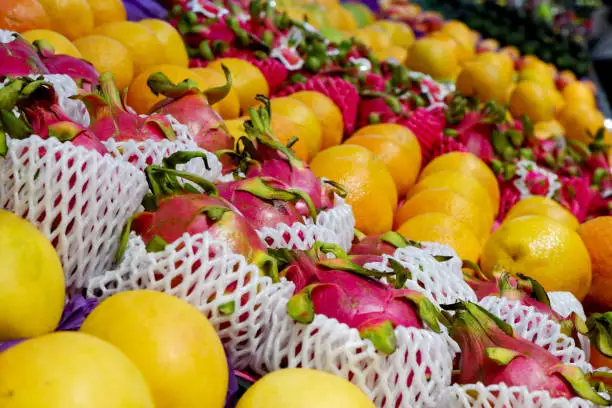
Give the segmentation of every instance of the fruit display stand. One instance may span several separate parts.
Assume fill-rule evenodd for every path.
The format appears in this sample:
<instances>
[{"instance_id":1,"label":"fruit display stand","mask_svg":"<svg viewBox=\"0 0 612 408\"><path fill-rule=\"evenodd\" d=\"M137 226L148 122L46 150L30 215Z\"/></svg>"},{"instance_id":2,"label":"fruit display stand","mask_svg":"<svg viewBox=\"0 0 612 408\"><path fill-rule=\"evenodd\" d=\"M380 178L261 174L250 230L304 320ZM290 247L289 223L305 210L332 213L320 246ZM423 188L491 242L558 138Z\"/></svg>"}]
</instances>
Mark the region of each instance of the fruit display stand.
<instances>
[{"instance_id":1,"label":"fruit display stand","mask_svg":"<svg viewBox=\"0 0 612 408\"><path fill-rule=\"evenodd\" d=\"M0 12L0 249L5 264L0 270L0 408L197 408L218 408L589 407L610 406L612 275L612 177L605 108L577 55L551 55L538 45L504 45L456 19L469 7L455 7L456 16L443 17L412 2L342 3L332 0L223 1L193 0L10 0Z\"/></svg>"}]
</instances>

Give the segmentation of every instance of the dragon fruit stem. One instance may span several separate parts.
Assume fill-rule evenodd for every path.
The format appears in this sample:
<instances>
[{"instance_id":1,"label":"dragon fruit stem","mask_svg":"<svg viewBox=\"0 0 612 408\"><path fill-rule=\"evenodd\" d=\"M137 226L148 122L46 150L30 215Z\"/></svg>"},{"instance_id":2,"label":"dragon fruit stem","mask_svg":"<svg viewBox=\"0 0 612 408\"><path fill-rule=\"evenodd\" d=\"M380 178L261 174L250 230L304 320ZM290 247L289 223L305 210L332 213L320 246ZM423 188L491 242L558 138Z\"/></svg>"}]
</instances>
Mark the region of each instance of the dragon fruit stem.
<instances>
[{"instance_id":1,"label":"dragon fruit stem","mask_svg":"<svg viewBox=\"0 0 612 408\"><path fill-rule=\"evenodd\" d=\"M263 274L271 278L273 282L278 283L280 280L277 260L273 256L261 251L254 255L250 262L258 267Z\"/></svg>"},{"instance_id":2,"label":"dragon fruit stem","mask_svg":"<svg viewBox=\"0 0 612 408\"><path fill-rule=\"evenodd\" d=\"M338 183L332 180L324 180L324 183L329 185L333 187L336 194L342 198L346 198L347 194L348 196L348 191L345 187Z\"/></svg>"},{"instance_id":3,"label":"dragon fruit stem","mask_svg":"<svg viewBox=\"0 0 612 408\"><path fill-rule=\"evenodd\" d=\"M133 221L137 216L139 214L135 214L128 219L125 224L122 230L120 237L120 241L119 246L117 252L115 256L115 263L119 263L121 260L126 250Z\"/></svg>"},{"instance_id":4,"label":"dragon fruit stem","mask_svg":"<svg viewBox=\"0 0 612 408\"><path fill-rule=\"evenodd\" d=\"M397 340L392 323L388 319L382 322L371 326L365 327L359 330L360 338L370 340L376 349L384 354L390 355L397 349Z\"/></svg>"},{"instance_id":5,"label":"dragon fruit stem","mask_svg":"<svg viewBox=\"0 0 612 408\"><path fill-rule=\"evenodd\" d=\"M214 196L218 194L216 187L213 183L205 179L190 173L167 168L155 165L150 165L145 170L150 189L156 198L174 194L177 192L177 184L182 189L194 193L200 193L189 185L183 185L174 180L179 177L192 182L202 188L207 195Z\"/></svg>"},{"instance_id":6,"label":"dragon fruit stem","mask_svg":"<svg viewBox=\"0 0 612 408\"><path fill-rule=\"evenodd\" d=\"M172 169L176 169L176 165L185 164L192 160L196 158L200 158L203 160L205 168L210 171L210 169L207 156L205 152L183 151L178 151L169 156L162 161L163 166Z\"/></svg>"},{"instance_id":7,"label":"dragon fruit stem","mask_svg":"<svg viewBox=\"0 0 612 408\"><path fill-rule=\"evenodd\" d=\"M232 78L230 70L226 66L222 64L221 67L225 76L226 82L224 85L217 87L210 88L202 92L205 94L210 105L212 105L224 99L229 93L231 89L232 85Z\"/></svg>"}]
</instances>

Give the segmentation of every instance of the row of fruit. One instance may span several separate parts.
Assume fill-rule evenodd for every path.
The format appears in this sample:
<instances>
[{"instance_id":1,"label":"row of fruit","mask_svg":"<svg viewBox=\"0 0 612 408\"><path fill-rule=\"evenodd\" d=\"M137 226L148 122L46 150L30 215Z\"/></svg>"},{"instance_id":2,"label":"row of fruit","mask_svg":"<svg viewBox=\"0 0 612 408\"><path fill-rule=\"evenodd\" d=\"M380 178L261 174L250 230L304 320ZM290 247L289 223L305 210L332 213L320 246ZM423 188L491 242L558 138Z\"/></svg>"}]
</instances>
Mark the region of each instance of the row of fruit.
<instances>
[{"instance_id":1,"label":"row of fruit","mask_svg":"<svg viewBox=\"0 0 612 408\"><path fill-rule=\"evenodd\" d=\"M235 378L261 377L237 403L240 408L315 406L388 407L419 406L609 406L607 391L609 362L610 315L585 313L580 302L586 297L592 307L610 309L607 229L609 168L606 132L589 86L532 56L522 57L512 50L489 51L492 41L476 43L474 33L458 22L444 23L437 32L416 41L410 27L398 21L375 20L372 13L357 4L302 4L175 2L167 23L157 20L126 23L120 2L100 2L118 12L103 24L72 37L54 15L78 2L40 2L56 31L19 29L35 46L16 34L3 31L0 100L0 206L19 216L1 212L8 258L0 337L6 350L0 354L0 401L8 407L53 406L158 407L222 406L235 396ZM65 53L72 46L93 65ZM122 389L107 385L123 377Z\"/></svg>"}]
</instances>

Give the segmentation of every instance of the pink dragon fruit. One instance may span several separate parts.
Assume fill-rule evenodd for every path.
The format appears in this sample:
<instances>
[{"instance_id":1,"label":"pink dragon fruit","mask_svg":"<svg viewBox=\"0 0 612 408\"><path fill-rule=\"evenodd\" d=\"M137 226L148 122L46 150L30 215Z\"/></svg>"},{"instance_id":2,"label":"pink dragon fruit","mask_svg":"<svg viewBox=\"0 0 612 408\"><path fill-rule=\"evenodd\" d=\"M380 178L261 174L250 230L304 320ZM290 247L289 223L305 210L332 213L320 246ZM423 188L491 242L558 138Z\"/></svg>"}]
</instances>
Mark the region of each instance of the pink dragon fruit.
<instances>
[{"instance_id":1,"label":"pink dragon fruit","mask_svg":"<svg viewBox=\"0 0 612 408\"><path fill-rule=\"evenodd\" d=\"M211 152L233 149L234 145L234 139L230 134L221 117L213 110L211 105L224 98L231 88L231 77L228 69L223 67L227 80L227 84L221 87L213 88L203 91L198 89L197 85L193 80L188 79L176 85L171 82L166 76L161 73L154 74L149 77L148 84L151 89L156 95L161 94L167 97L152 108L151 113L170 114L181 123L187 126L198 146Z\"/></svg>"},{"instance_id":2,"label":"pink dragon fruit","mask_svg":"<svg viewBox=\"0 0 612 408\"><path fill-rule=\"evenodd\" d=\"M440 330L438 320L442 315L438 310L422 293L407 289L397 289L371 277L380 277L388 274L366 270L348 259L345 253L336 245L324 244L317 242L310 251L273 250L273 254L289 264L281 274L296 285L294 295L287 304L289 315L298 322L307 324L313 321L315 314L322 314L358 330L362 338L371 340L375 347L383 353L390 354L396 349L397 341L393 329L398 326L423 328L425 324L436 332ZM337 259L329 260L325 255L329 252L336 254Z\"/></svg>"},{"instance_id":3,"label":"pink dragon fruit","mask_svg":"<svg viewBox=\"0 0 612 408\"><path fill-rule=\"evenodd\" d=\"M4 43L0 37L0 78L8 76L14 77L25 76L32 74L48 74L49 71L37 54L36 50L33 46L17 33L11 33L12 39ZM0 30L0 34L10 34L6 31Z\"/></svg>"},{"instance_id":4,"label":"pink dragon fruit","mask_svg":"<svg viewBox=\"0 0 612 408\"><path fill-rule=\"evenodd\" d=\"M445 117L436 110L430 110L423 108L418 108L413 112L409 118L401 123L412 131L417 138L420 144L422 152L423 162L427 162L432 158L433 152L433 145L441 136L446 123Z\"/></svg>"},{"instance_id":5,"label":"pink dragon fruit","mask_svg":"<svg viewBox=\"0 0 612 408\"><path fill-rule=\"evenodd\" d=\"M504 382L508 386L524 386L530 391L546 391L554 398L567 398L580 397L591 401L599 405L610 405L610 401L600 396L591 386L580 369L573 366L565 365L556 357L543 348L516 336L510 326L478 305L466 301L444 307L455 311L448 333L458 344L462 351L458 361L458 365L454 381L463 384L472 384L480 382L488 386Z\"/></svg>"},{"instance_id":6,"label":"pink dragon fruit","mask_svg":"<svg viewBox=\"0 0 612 408\"><path fill-rule=\"evenodd\" d=\"M316 209L320 210L334 207L334 193L344 197L347 193L342 187L331 181L322 184L320 179L312 172L307 164L296 158L292 150L278 141L272 132L270 124L270 107L269 100L265 98L260 98L265 105L257 109L249 109L250 121L245 123L246 132L251 141L257 144L258 148L251 151L255 156L248 159L246 174L247 178L260 176L265 177L273 177L285 184L287 187L304 191L311 199ZM298 208L303 215L308 215L308 209L303 201L297 203Z\"/></svg>"},{"instance_id":7,"label":"pink dragon fruit","mask_svg":"<svg viewBox=\"0 0 612 408\"><path fill-rule=\"evenodd\" d=\"M408 240L398 233L391 231L380 235L372 236L365 236L353 245L349 253L351 255L384 255L382 254L393 255L398 248L402 248L410 245L413 246L420 246L418 243Z\"/></svg>"},{"instance_id":8,"label":"pink dragon fruit","mask_svg":"<svg viewBox=\"0 0 612 408\"><path fill-rule=\"evenodd\" d=\"M90 130L74 122L64 113L59 105L58 97L52 85L44 80L34 80L27 77L22 77L9 81L0 91L0 105L2 105L0 121L4 132L0 132L1 139L0 146L0 155L6 154L6 143L4 139L7 134L16 139L23 139L34 133L44 139L54 137L63 142L69 141L78 146L97 151L103 155L107 153L106 149ZM23 115L18 118L11 110L16 107Z\"/></svg>"},{"instance_id":9,"label":"pink dragon fruit","mask_svg":"<svg viewBox=\"0 0 612 408\"><path fill-rule=\"evenodd\" d=\"M52 45L47 40L36 40L34 44L43 63L51 74L62 74L70 76L76 82L79 87L89 90L94 86L98 84L99 74L95 69L92 64L84 60L67 55L61 54L56 54Z\"/></svg>"},{"instance_id":10,"label":"pink dragon fruit","mask_svg":"<svg viewBox=\"0 0 612 408\"><path fill-rule=\"evenodd\" d=\"M176 138L170 122L165 115L153 115L142 117L135 113L129 111L121 99L119 92L115 85L112 73L106 72L100 76L100 85L90 94L78 95L73 98L83 101L89 112L91 119L90 129L102 141L113 139L119 142L128 140L141 141L149 140L158 141L168 139L172 140Z\"/></svg>"},{"instance_id":11,"label":"pink dragon fruit","mask_svg":"<svg viewBox=\"0 0 612 408\"><path fill-rule=\"evenodd\" d=\"M129 232L134 231L141 237L147 246L147 250L155 252L163 250L167 244L176 241L185 233L194 234L207 232L215 238L226 242L233 252L243 255L248 261L259 266L262 272L274 278L277 273L276 263L266 252L266 247L248 221L236 208L218 195L217 190L213 184L195 175L175 170L177 164L184 164L195 158L202 158L207 166L206 155L201 152L177 152L164 160L164 166L150 166L145 170L151 191L143 201L144 211L133 216L126 226L117 258L120 259L127 243ZM179 177L199 185L206 193L201 193L191 185L180 183Z\"/></svg>"},{"instance_id":12,"label":"pink dragon fruit","mask_svg":"<svg viewBox=\"0 0 612 408\"><path fill-rule=\"evenodd\" d=\"M234 205L249 221L256 230L266 227L275 228L280 222L290 226L297 222L303 222L303 216L309 216L316 222L316 209L310 197L304 192L298 189L293 189L276 179L269 177L255 177L246 179L238 180L227 183L218 184L219 195ZM301 212L297 204L302 201L302 206L308 210L307 214Z\"/></svg>"}]
</instances>

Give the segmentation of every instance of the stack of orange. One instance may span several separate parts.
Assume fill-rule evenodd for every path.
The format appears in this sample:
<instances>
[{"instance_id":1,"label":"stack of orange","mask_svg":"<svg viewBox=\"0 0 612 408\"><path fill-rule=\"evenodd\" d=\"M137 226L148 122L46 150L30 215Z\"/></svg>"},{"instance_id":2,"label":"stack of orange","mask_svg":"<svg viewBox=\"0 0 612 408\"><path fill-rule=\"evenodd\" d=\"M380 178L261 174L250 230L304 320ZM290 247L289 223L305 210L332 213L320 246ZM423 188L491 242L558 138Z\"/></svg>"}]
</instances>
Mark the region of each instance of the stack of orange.
<instances>
[{"instance_id":1,"label":"stack of orange","mask_svg":"<svg viewBox=\"0 0 612 408\"><path fill-rule=\"evenodd\" d=\"M422 171L416 185L409 190L405 202L395 213L394 228L408 239L441 243L453 247L461 258L477 262L480 256L483 245L489 235L499 207L499 189L497 181L493 173L486 164L477 157L469 153L453 152L438 157L429 163Z\"/></svg>"}]
</instances>

